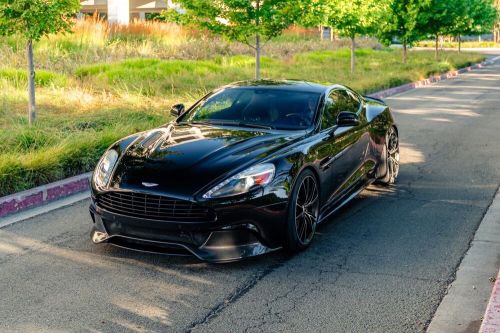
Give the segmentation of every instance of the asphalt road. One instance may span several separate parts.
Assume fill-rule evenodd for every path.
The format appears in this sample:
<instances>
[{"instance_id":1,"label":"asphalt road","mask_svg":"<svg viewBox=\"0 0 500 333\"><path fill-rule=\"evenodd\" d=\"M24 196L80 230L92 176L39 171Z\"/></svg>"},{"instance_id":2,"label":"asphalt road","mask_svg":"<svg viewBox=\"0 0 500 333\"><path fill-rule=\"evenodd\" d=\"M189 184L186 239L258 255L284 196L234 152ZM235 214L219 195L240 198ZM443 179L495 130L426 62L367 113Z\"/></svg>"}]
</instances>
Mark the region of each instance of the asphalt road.
<instances>
[{"instance_id":1,"label":"asphalt road","mask_svg":"<svg viewBox=\"0 0 500 333\"><path fill-rule=\"evenodd\" d=\"M89 240L90 221L87 201L0 229L0 331L5 332L189 332L306 332L417 332L425 329L445 292L500 182L500 63L453 79L386 99L395 111L402 139L402 166L398 185L391 188L370 187L321 228L311 248L292 258L277 253L244 262L221 265L203 263L194 259L141 254L107 246L92 246Z\"/></svg>"}]
</instances>

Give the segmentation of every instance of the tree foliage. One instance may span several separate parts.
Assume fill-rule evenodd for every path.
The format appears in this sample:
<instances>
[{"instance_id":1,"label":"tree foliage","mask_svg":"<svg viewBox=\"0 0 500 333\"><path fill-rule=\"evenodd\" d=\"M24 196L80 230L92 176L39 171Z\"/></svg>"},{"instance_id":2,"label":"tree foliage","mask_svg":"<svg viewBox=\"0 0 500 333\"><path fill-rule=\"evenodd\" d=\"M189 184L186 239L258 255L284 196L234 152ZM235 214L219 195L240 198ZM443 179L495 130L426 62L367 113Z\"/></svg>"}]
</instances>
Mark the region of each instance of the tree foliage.
<instances>
[{"instance_id":1,"label":"tree foliage","mask_svg":"<svg viewBox=\"0 0 500 333\"><path fill-rule=\"evenodd\" d=\"M341 36L353 38L359 35L373 35L377 23L381 13L385 11L385 1L367 0L325 0L328 5L326 9L327 11L327 23L333 27L338 33Z\"/></svg>"},{"instance_id":2,"label":"tree foliage","mask_svg":"<svg viewBox=\"0 0 500 333\"><path fill-rule=\"evenodd\" d=\"M451 35L473 35L480 34L491 31L497 18L497 11L492 0L462 0L456 1L456 5L454 9L454 13L452 22L444 32Z\"/></svg>"},{"instance_id":3,"label":"tree foliage","mask_svg":"<svg viewBox=\"0 0 500 333\"><path fill-rule=\"evenodd\" d=\"M458 36L460 46L460 35L471 35L483 33L492 29L496 17L496 11L494 7L493 0L449 0L445 1L439 0L390 0L389 9L385 20L382 20L379 26L378 36L383 43L390 44L391 40L396 36L402 42L404 51L403 54L403 62L406 62L406 46L411 44L421 39L431 36L435 38L436 42L435 48L436 58L438 57L438 37L444 35Z\"/></svg>"},{"instance_id":4,"label":"tree foliage","mask_svg":"<svg viewBox=\"0 0 500 333\"><path fill-rule=\"evenodd\" d=\"M361 35L374 35L377 24L387 10L387 1L365 0L324 0L325 4L320 7L323 11L325 23L333 28L340 36L351 38L351 71L354 72L355 66L355 37Z\"/></svg>"},{"instance_id":5,"label":"tree foliage","mask_svg":"<svg viewBox=\"0 0 500 333\"><path fill-rule=\"evenodd\" d=\"M231 40L239 41L253 47L255 46L254 42L249 40L257 34L268 40L281 34L283 30L297 21L306 5L306 1L272 0L258 0L254 1L244 0L220 0L216 1L208 0L179 0L185 10L188 17L200 26L214 33L223 35Z\"/></svg>"},{"instance_id":6,"label":"tree foliage","mask_svg":"<svg viewBox=\"0 0 500 333\"><path fill-rule=\"evenodd\" d=\"M288 0L219 0L215 1L209 0L178 0L182 7L186 11L185 15L193 23L213 33L221 35L231 40L238 41L252 47L256 52L256 78L261 78L259 73L260 51L263 43L281 34L282 31L297 21L308 7L309 1L305 0L292 1Z\"/></svg>"},{"instance_id":7,"label":"tree foliage","mask_svg":"<svg viewBox=\"0 0 500 333\"><path fill-rule=\"evenodd\" d=\"M423 4L423 9L420 13L418 23L419 29L422 33L434 36L436 40L435 47L436 59L438 55L438 37L444 35L457 35L470 34L468 35L480 34L493 28L493 25L497 14L496 14L492 0L449 0L445 1L437 0L426 0Z\"/></svg>"},{"instance_id":8,"label":"tree foliage","mask_svg":"<svg viewBox=\"0 0 500 333\"><path fill-rule=\"evenodd\" d=\"M71 19L79 10L80 4L78 0L0 0L0 35L6 35L21 34L28 40L38 40L46 35L63 31L69 32L72 24Z\"/></svg>"},{"instance_id":9,"label":"tree foliage","mask_svg":"<svg viewBox=\"0 0 500 333\"><path fill-rule=\"evenodd\" d=\"M380 21L378 27L378 37L381 42L387 45L391 44L394 38L398 38L403 43L403 63L406 63L407 57L407 46L421 39L423 36L419 30L417 24L420 13L422 9L421 1L417 0L393 0L389 3L385 18L386 19Z\"/></svg>"}]
</instances>

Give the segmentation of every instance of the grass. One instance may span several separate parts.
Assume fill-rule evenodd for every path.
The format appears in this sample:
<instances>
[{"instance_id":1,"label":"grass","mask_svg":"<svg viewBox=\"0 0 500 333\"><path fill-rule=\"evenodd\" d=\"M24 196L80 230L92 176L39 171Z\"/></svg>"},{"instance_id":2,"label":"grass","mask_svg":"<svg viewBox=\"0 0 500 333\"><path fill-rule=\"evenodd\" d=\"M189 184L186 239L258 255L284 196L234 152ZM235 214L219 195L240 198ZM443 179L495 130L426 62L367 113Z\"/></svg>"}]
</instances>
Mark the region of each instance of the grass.
<instances>
[{"instance_id":1,"label":"grass","mask_svg":"<svg viewBox=\"0 0 500 333\"><path fill-rule=\"evenodd\" d=\"M492 41L462 41L461 46L463 48L500 48L500 43L496 43ZM435 41L424 41L417 43L417 46L424 47L430 47L434 48L435 46ZM442 42L442 47L447 48L454 48L458 49L458 42L444 42L443 44ZM439 47L441 47L441 43L439 43Z\"/></svg>"},{"instance_id":2,"label":"grass","mask_svg":"<svg viewBox=\"0 0 500 333\"><path fill-rule=\"evenodd\" d=\"M13 38L0 39L0 58L5 59L0 66L0 196L91 170L106 147L123 136L163 124L170 120L169 107L176 102L191 103L211 89L233 81L251 79L254 73L254 60L247 48L238 44L231 44L195 31L186 31L181 28L157 23L139 24L113 30L99 20L79 22L74 35L58 35L36 43L35 56L37 67L37 120L34 126L28 128L26 119L27 103L24 51L20 40ZM343 83L363 93L367 93L424 78L430 75L466 66L484 59L482 55L467 53L442 53L439 61L435 61L433 51L411 51L408 64L401 64L401 50L378 49L377 44L369 40L360 41L361 48L356 51L358 69L354 75L349 72L349 50L345 48L346 41L320 42L307 30L296 29L269 43L262 64L262 76L269 78L307 79L324 83Z\"/></svg>"}]
</instances>

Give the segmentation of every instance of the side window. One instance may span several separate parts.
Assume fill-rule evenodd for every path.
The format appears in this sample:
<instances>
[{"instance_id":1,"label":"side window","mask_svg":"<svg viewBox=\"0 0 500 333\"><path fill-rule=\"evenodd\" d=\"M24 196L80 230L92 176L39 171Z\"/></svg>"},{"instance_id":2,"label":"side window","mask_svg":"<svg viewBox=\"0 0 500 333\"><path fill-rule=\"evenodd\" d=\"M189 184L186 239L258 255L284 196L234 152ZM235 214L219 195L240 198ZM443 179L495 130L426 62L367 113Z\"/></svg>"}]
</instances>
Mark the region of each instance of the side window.
<instances>
[{"instance_id":1,"label":"side window","mask_svg":"<svg viewBox=\"0 0 500 333\"><path fill-rule=\"evenodd\" d=\"M326 99L325 104L325 110L323 114L322 123L321 128L324 129L332 127L336 124L336 120L340 112L347 111L352 112L356 112L359 110L360 102L357 97L353 95L349 92L342 89L338 89L331 92Z\"/></svg>"},{"instance_id":2,"label":"side window","mask_svg":"<svg viewBox=\"0 0 500 333\"><path fill-rule=\"evenodd\" d=\"M360 103L358 99L351 93L349 91L343 90L338 90L338 94L337 105L338 112L347 111L356 113L359 109Z\"/></svg>"},{"instance_id":3,"label":"side window","mask_svg":"<svg viewBox=\"0 0 500 333\"><path fill-rule=\"evenodd\" d=\"M360 101L358 97L353 93L349 91L347 91L349 102L349 109L345 111L348 111L354 112L357 113L360 107Z\"/></svg>"},{"instance_id":4,"label":"side window","mask_svg":"<svg viewBox=\"0 0 500 333\"><path fill-rule=\"evenodd\" d=\"M335 125L336 121L336 118L338 114L336 106L336 95L335 97L336 92L334 91L329 94L326 99L325 104L324 112L322 116L321 123L321 128L324 129L329 128Z\"/></svg>"}]
</instances>

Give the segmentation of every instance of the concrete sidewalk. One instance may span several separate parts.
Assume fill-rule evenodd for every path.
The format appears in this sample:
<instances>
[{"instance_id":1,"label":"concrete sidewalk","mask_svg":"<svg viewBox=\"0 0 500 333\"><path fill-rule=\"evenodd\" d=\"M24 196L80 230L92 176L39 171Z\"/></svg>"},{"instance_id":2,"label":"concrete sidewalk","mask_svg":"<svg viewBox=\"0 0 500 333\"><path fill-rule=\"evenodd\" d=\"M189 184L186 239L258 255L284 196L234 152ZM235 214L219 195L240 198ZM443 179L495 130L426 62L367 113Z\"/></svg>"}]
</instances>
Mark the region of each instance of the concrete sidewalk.
<instances>
[{"instance_id":1,"label":"concrete sidewalk","mask_svg":"<svg viewBox=\"0 0 500 333\"><path fill-rule=\"evenodd\" d=\"M495 301L494 297L490 297L496 277L500 267L500 190L496 195L486 213L476 233L469 249L463 259L457 271L455 280L449 287L446 295L443 299L434 316L427 332L451 333L462 332L500 332L500 318L492 319L487 326L486 322L481 326L487 305L490 309L493 305L488 305L489 300ZM500 317L500 313L495 314Z\"/></svg>"}]
</instances>

